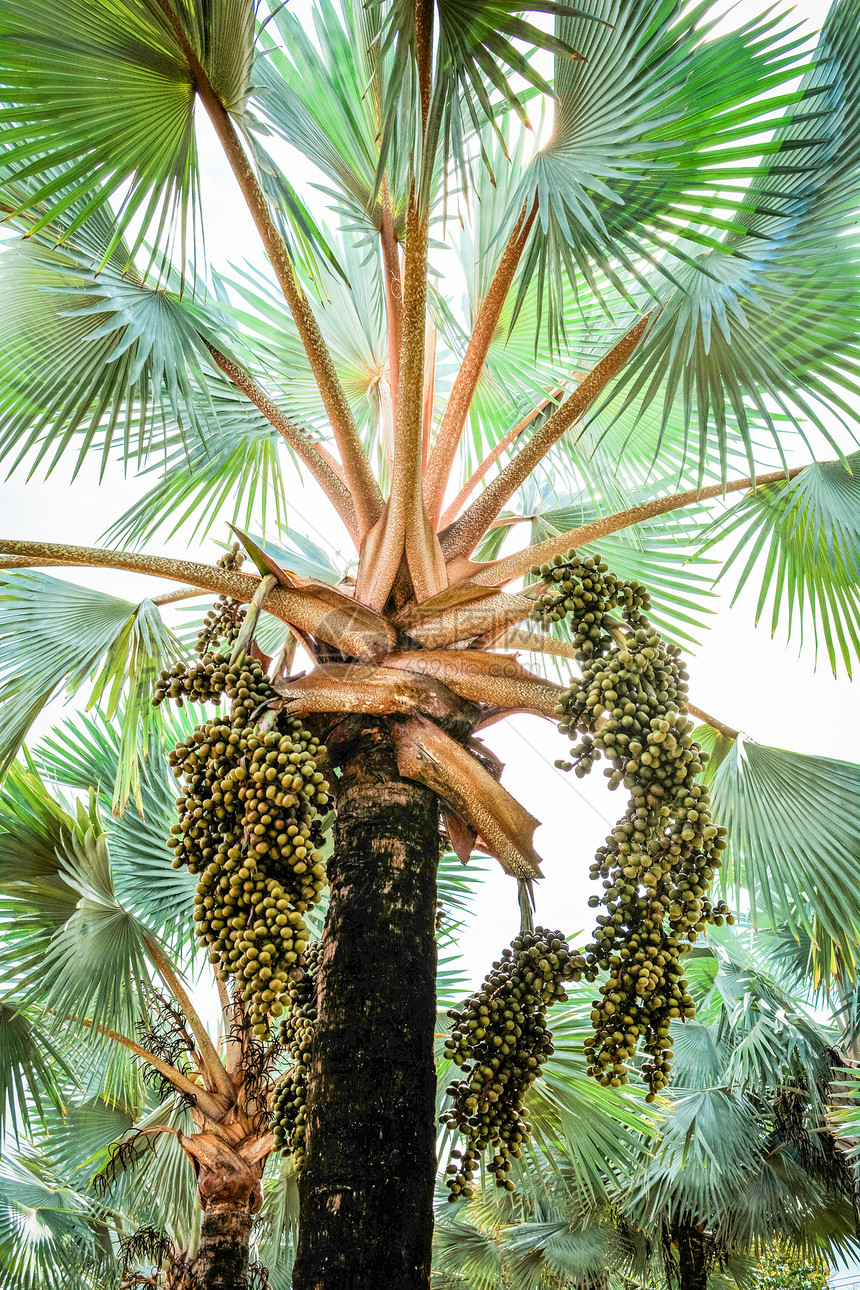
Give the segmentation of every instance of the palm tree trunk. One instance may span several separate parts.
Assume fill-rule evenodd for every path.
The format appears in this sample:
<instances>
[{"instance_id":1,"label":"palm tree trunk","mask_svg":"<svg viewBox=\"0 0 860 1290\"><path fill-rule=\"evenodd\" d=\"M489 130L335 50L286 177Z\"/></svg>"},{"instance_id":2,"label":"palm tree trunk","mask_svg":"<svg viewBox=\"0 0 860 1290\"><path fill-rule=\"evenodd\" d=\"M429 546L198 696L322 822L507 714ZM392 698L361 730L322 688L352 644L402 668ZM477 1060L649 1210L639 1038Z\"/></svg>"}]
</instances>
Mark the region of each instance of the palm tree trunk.
<instances>
[{"instance_id":1,"label":"palm tree trunk","mask_svg":"<svg viewBox=\"0 0 860 1290\"><path fill-rule=\"evenodd\" d=\"M249 1246L252 1217L262 1203L261 1164L248 1165L218 1134L206 1132L187 1139L198 1168L198 1196L203 1212L200 1243L193 1267L194 1290L247 1290L249 1270Z\"/></svg>"},{"instance_id":2,"label":"palm tree trunk","mask_svg":"<svg viewBox=\"0 0 860 1290\"><path fill-rule=\"evenodd\" d=\"M202 1290L246 1290L248 1283L249 1257L249 1243L251 1224L251 1209L247 1199L244 1203L235 1201L211 1202L204 1211L198 1255L194 1265L194 1285Z\"/></svg>"},{"instance_id":3,"label":"palm tree trunk","mask_svg":"<svg viewBox=\"0 0 860 1290\"><path fill-rule=\"evenodd\" d=\"M426 1290L429 1285L435 1167L435 1079L433 1057L436 957L435 926L436 876L439 854L438 804L432 792L399 776L393 746L384 726L365 718L338 753L340 768L334 854L329 863L331 901L322 944L316 1037L309 1067L307 1157L300 1183L300 1224L293 1290L357 1290Z\"/></svg>"},{"instance_id":4,"label":"palm tree trunk","mask_svg":"<svg viewBox=\"0 0 860 1290\"><path fill-rule=\"evenodd\" d=\"M676 1234L679 1251L678 1265L680 1290L707 1290L708 1281L707 1266L703 1234L693 1224L685 1223L679 1227Z\"/></svg>"}]
</instances>

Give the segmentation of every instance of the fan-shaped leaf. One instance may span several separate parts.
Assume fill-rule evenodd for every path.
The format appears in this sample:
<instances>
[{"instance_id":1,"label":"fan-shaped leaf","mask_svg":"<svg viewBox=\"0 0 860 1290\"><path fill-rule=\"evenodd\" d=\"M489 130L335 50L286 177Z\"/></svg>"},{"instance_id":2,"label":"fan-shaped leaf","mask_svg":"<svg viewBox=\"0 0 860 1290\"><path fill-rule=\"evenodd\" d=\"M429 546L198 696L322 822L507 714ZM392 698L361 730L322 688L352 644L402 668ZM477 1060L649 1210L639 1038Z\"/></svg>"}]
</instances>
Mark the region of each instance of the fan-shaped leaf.
<instances>
[{"instance_id":1,"label":"fan-shaped leaf","mask_svg":"<svg viewBox=\"0 0 860 1290\"><path fill-rule=\"evenodd\" d=\"M78 690L89 677L95 679L89 703L103 702L108 720L116 714L121 696L125 693L121 754L114 783L115 801L124 805L130 791L139 792L139 759L146 754L151 732L157 720L157 710L151 707L151 693L159 671L181 653L179 643L166 627L151 600L137 605L34 571L4 574L0 589L0 627L3 734L0 738L0 773L8 767L33 721L64 681L70 694Z\"/></svg>"},{"instance_id":2,"label":"fan-shaped leaf","mask_svg":"<svg viewBox=\"0 0 860 1290\"><path fill-rule=\"evenodd\" d=\"M690 257L676 236L681 227L688 246L714 246L733 202L724 189L734 192L758 170L761 154L769 149L760 136L774 110L793 100L785 93L796 66L797 34L778 31L779 18L752 19L735 31L708 40L713 20L707 2L685 10L672 0L653 5L634 0L599 0L589 7L589 17L562 17L556 22L559 37L583 51L583 62L557 56L555 81L556 113L551 141L537 155L517 197L537 195L541 229L535 240L533 259L546 269L580 271L594 284L594 265L629 298L624 279L639 278L653 265L672 279L678 259L662 255L667 247L684 261Z\"/></svg>"},{"instance_id":3,"label":"fan-shaped leaf","mask_svg":"<svg viewBox=\"0 0 860 1290\"><path fill-rule=\"evenodd\" d=\"M625 370L612 396L616 408L656 405L668 416L678 404L690 429L689 447L703 471L708 456L718 452L724 479L728 420L732 417L746 444L752 473L754 456L749 417L753 414L780 445L783 417L800 430L808 421L839 451L833 432L834 420L849 426L857 400L858 260L851 205L858 174L860 59L860 17L852 0L836 0L829 12L816 53L815 66L802 81L800 105L789 111L764 149L764 160L746 172L753 179L722 239L694 263L680 264L662 310Z\"/></svg>"},{"instance_id":4,"label":"fan-shaped leaf","mask_svg":"<svg viewBox=\"0 0 860 1290\"><path fill-rule=\"evenodd\" d=\"M130 226L137 228L132 254L147 236L156 240L175 220L184 249L189 210L198 204L198 176L193 117L195 86L186 51L190 44L226 109L241 118L245 108L253 39L253 0L176 0L173 8L148 0L131 6L118 0L68 0L60 24L49 0L8 0L0 24L1 123L5 124L6 201L18 215L28 215L33 232L75 208L65 231L67 236L122 189L113 242ZM22 184L31 190L25 199L20 192Z\"/></svg>"},{"instance_id":5,"label":"fan-shaped leaf","mask_svg":"<svg viewBox=\"0 0 860 1290\"><path fill-rule=\"evenodd\" d=\"M757 623L771 598L771 634L775 633L782 613L787 613L787 635L797 621L803 642L804 620L811 620L816 656L821 637L835 675L840 657L849 675L860 650L860 453L853 453L842 462L813 463L789 481L768 485L747 493L739 503L724 513L706 530L704 551L733 536L737 540L719 575L723 578L736 563L739 570L732 603L750 579L761 580L756 615Z\"/></svg>"},{"instance_id":6,"label":"fan-shaped leaf","mask_svg":"<svg viewBox=\"0 0 860 1290\"><path fill-rule=\"evenodd\" d=\"M55 249L34 239L9 245L2 254L2 289L8 305L0 322L0 454L12 471L26 459L31 470L44 460L49 472L68 450L76 449L76 470L91 449L100 451L103 469L114 452L127 461L166 449L175 436L189 452L218 420L220 407L207 392L214 368L203 337L225 348L222 319L188 296L154 289L135 271L109 264L99 272L97 255L68 248Z\"/></svg>"},{"instance_id":7,"label":"fan-shaped leaf","mask_svg":"<svg viewBox=\"0 0 860 1290\"><path fill-rule=\"evenodd\" d=\"M0 794L3 811L0 838L0 907L5 933L0 970L29 1003L50 1013L60 1027L67 1017L87 1021L93 1029L114 1030L130 1036L140 1015L143 986L147 979L146 927L123 907L116 898L106 838L94 809L78 804L77 817L70 816L52 800L34 772L15 769L10 777L11 787ZM51 857L45 842L49 840L55 843Z\"/></svg>"},{"instance_id":8,"label":"fan-shaped leaf","mask_svg":"<svg viewBox=\"0 0 860 1290\"><path fill-rule=\"evenodd\" d=\"M860 880L860 767L829 758L815 757L762 746L740 735L716 772L711 789L715 817L728 827L728 864L722 872L724 885L747 890L753 919L765 915L773 927L787 920L811 933L816 944L820 970L827 976L835 967L834 950L848 966L856 962L859 931L856 894Z\"/></svg>"},{"instance_id":9,"label":"fan-shaped leaf","mask_svg":"<svg viewBox=\"0 0 860 1290\"><path fill-rule=\"evenodd\" d=\"M176 818L174 778L167 765L164 746L183 739L203 713L192 707L171 715L165 724L163 741L153 739L141 767L138 810L129 810L120 816L111 814L111 795L122 753L122 712L111 722L98 710L90 716L81 714L66 722L37 748L34 759L44 772L75 791L97 795L110 847L111 866L118 898L122 904L141 918L157 935L178 946L196 945L188 922L196 880L185 868L174 870L165 841Z\"/></svg>"},{"instance_id":10,"label":"fan-shaped leaf","mask_svg":"<svg viewBox=\"0 0 860 1290\"><path fill-rule=\"evenodd\" d=\"M109 1276L112 1270L113 1255L97 1210L85 1197L71 1189L39 1159L8 1163L0 1176L0 1284L7 1290L41 1290L46 1284L61 1290L76 1290L93 1283L89 1278Z\"/></svg>"},{"instance_id":11,"label":"fan-shaped leaf","mask_svg":"<svg viewBox=\"0 0 860 1290\"><path fill-rule=\"evenodd\" d=\"M17 1136L20 1128L29 1134L48 1104L61 1111L65 1108L60 1086L63 1079L71 1075L67 1061L44 1028L19 1005L0 1000L0 1128L5 1133L11 1130Z\"/></svg>"}]
</instances>

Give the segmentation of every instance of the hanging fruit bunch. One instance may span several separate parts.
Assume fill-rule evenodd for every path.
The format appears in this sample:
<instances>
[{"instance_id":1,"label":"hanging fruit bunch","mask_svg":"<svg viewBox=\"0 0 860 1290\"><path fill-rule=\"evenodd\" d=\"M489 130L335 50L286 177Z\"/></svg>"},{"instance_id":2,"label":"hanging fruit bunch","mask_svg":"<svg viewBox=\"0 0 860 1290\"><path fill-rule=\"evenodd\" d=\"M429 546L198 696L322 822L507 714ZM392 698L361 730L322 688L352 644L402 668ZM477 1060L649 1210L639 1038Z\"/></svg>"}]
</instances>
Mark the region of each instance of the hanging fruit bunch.
<instances>
[{"instance_id":1,"label":"hanging fruit bunch","mask_svg":"<svg viewBox=\"0 0 860 1290\"><path fill-rule=\"evenodd\" d=\"M300 979L291 985L288 1005L281 1023L279 1041L286 1049L294 1063L278 1083L273 1104L273 1130L276 1148L286 1156L292 1154L296 1171L302 1170L305 1154L306 1120L307 1066L317 1018L317 974L319 963L319 945L315 943L309 946L305 954L305 970Z\"/></svg>"},{"instance_id":2,"label":"hanging fruit bunch","mask_svg":"<svg viewBox=\"0 0 860 1290\"><path fill-rule=\"evenodd\" d=\"M225 979L236 979L255 1035L269 1037L272 1019L281 1015L292 982L302 973L309 937L303 914L317 903L327 878L319 849L324 839L322 820L330 803L329 786L317 765L327 750L297 719L270 711L267 705L277 697L260 663L239 651L239 659L217 649L235 641L240 620L235 604L222 599L198 640L199 659L189 667L183 661L162 673L152 701L157 705L169 696L178 704L230 701L229 714L201 724L168 755L180 785L179 816L168 843L174 852L174 867L185 865L199 877L195 903L196 932ZM236 549L221 560L237 560Z\"/></svg>"},{"instance_id":3,"label":"hanging fruit bunch","mask_svg":"<svg viewBox=\"0 0 860 1290\"><path fill-rule=\"evenodd\" d=\"M448 1012L454 1024L444 1052L447 1058L463 1069L463 1077L448 1086L453 1106L442 1115L441 1121L457 1129L467 1141L464 1151L453 1150L445 1175L451 1202L475 1196L472 1180L484 1152L494 1151L487 1165L498 1187L513 1191L511 1158L518 1158L532 1130L524 1110L524 1097L554 1050L547 1022L547 1007L567 999L563 981L578 980L589 971L583 956L572 953L562 933L540 927L521 933L502 954L480 988L460 1009Z\"/></svg>"},{"instance_id":4,"label":"hanging fruit bunch","mask_svg":"<svg viewBox=\"0 0 860 1290\"><path fill-rule=\"evenodd\" d=\"M225 650L235 643L247 614L247 607L223 594L216 599L213 607L206 616L196 643L196 652L201 656L211 651L217 651L219 642ZM244 555L238 542L234 542L231 548L217 560L217 566L227 571L240 571L244 561Z\"/></svg>"},{"instance_id":5,"label":"hanging fruit bunch","mask_svg":"<svg viewBox=\"0 0 860 1290\"><path fill-rule=\"evenodd\" d=\"M646 617L649 598L640 584L619 580L599 558L581 559L574 550L531 572L543 582L531 615L545 628L567 617L583 671L557 707L561 732L582 737L559 767L584 776L603 755L610 764L605 773L613 790L623 783L630 793L627 809L595 857L590 877L603 880L604 895L589 898L591 907L604 906L585 956L589 969L608 972L592 1011L591 1072L604 1084L617 1086L627 1081L627 1065L641 1042L647 1057L642 1068L651 1098L667 1084L672 1051L669 1026L674 1019L693 1016L693 1003L683 973L681 958L708 923L733 922L724 902L712 903L708 894L725 845L725 829L712 823L708 791L697 780L706 756L691 739L692 725L684 713L687 677L676 647L665 643Z\"/></svg>"}]
</instances>

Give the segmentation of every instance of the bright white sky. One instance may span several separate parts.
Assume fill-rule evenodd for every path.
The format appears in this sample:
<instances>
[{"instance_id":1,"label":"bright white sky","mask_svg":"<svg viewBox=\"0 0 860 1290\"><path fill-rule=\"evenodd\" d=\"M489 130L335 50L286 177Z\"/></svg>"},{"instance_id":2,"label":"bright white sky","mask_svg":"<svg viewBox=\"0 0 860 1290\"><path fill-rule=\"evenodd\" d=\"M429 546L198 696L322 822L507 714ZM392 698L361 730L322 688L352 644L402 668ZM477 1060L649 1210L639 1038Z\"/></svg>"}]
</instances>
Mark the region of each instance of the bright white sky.
<instances>
[{"instance_id":1,"label":"bright white sky","mask_svg":"<svg viewBox=\"0 0 860 1290\"><path fill-rule=\"evenodd\" d=\"M812 651L771 639L767 627L754 627L755 596L751 591L731 609L727 595L716 601L711 629L690 659L691 702L763 743L848 760L860 759L860 699L849 681L831 677L826 659L814 670ZM592 854L623 809L622 799L607 792L600 770L583 782L554 770L553 760L567 752L567 742L546 722L521 716L487 731L487 742L506 764L503 783L542 822L535 838L546 876L538 891L537 920L574 932L589 926L587 871ZM96 467L84 469L73 483L62 468L47 480L16 477L0 486L0 508L5 532L16 537L95 545L113 520L146 491L148 483L124 478L116 468L99 484ZM202 112L199 119L207 252L214 267L248 258L263 262L258 237ZM478 915L463 944L471 974L479 979L519 927L515 884L493 865L478 900ZM318 540L321 533L348 551L349 544L331 536L338 532L337 519L326 512L324 500L315 491L296 489L291 495L292 523ZM168 589L167 584L122 573L71 570L69 578L135 600ZM180 536L147 544L149 551L213 560L219 554L211 540L199 547ZM825 8L814 0L801 0L794 14L818 26ZM763 0L740 0L730 15L735 22L766 8ZM298 158L290 161L290 179L301 189L308 170ZM60 720L59 704L53 704L49 719ZM300 11L307 11L307 0L300 0Z\"/></svg>"}]
</instances>

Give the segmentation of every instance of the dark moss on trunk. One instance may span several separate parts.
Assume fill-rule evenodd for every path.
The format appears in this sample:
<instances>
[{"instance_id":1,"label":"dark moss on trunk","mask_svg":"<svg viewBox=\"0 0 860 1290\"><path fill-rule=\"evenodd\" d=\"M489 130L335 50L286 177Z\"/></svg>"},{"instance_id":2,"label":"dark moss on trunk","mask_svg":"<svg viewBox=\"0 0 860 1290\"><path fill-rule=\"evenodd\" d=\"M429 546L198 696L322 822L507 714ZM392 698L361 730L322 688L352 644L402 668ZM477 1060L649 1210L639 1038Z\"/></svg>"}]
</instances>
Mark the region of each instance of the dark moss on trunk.
<instances>
[{"instance_id":1,"label":"dark moss on trunk","mask_svg":"<svg viewBox=\"0 0 860 1290\"><path fill-rule=\"evenodd\" d=\"M210 1202L203 1214L201 1241L197 1258L194 1264L194 1285L202 1290L248 1290L249 1244L251 1224L251 1205L246 1201Z\"/></svg>"},{"instance_id":2,"label":"dark moss on trunk","mask_svg":"<svg viewBox=\"0 0 860 1290\"><path fill-rule=\"evenodd\" d=\"M300 1184L300 1228L293 1290L425 1290L429 1287L435 1154L433 1033L435 1024L435 912L438 853L438 804L432 792L398 776L394 750L384 728L368 725L338 752L341 767L333 857L328 866L332 896L322 944L316 1041L309 1069L307 1158Z\"/></svg>"}]
</instances>

